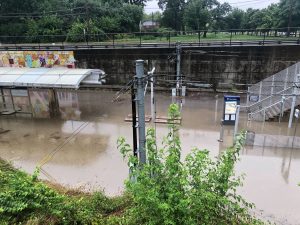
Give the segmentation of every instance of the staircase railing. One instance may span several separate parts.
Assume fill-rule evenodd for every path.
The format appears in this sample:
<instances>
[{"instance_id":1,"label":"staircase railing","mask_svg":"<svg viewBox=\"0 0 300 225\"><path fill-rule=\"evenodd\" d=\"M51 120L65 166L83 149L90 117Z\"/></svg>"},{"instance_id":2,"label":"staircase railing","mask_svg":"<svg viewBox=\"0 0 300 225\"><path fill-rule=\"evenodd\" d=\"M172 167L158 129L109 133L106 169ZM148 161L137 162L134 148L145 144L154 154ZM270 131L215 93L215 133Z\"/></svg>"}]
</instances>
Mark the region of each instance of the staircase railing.
<instances>
[{"instance_id":1,"label":"staircase railing","mask_svg":"<svg viewBox=\"0 0 300 225\"><path fill-rule=\"evenodd\" d=\"M297 63L269 77L256 84L253 85L248 88L248 101L250 96L256 96L258 101L261 101L270 96L286 89L293 86L293 84L296 80L296 77L299 72L300 66L300 62ZM247 106L251 106L251 102L247 101Z\"/></svg>"},{"instance_id":2,"label":"staircase railing","mask_svg":"<svg viewBox=\"0 0 300 225\"><path fill-rule=\"evenodd\" d=\"M248 113L248 120L250 120L252 119L265 121L265 120L269 119L269 116L265 113L270 109L276 107L276 106L280 108L280 111L277 115L283 116L283 112L290 108L290 105L288 104L292 104L293 95L288 97L284 98L281 97L281 100L274 103L270 105L253 112Z\"/></svg>"},{"instance_id":3,"label":"staircase railing","mask_svg":"<svg viewBox=\"0 0 300 225\"><path fill-rule=\"evenodd\" d=\"M252 119L265 120L266 118L265 112L273 107L277 106L283 102L289 100L291 95L295 94L294 87L295 82L297 82L297 76L300 72L300 62L299 62L267 78L256 84L255 84L248 88L247 104L245 108L248 113L248 119ZM251 103L251 97L255 97L256 102ZM283 96L288 96L284 101L283 100ZM290 108L284 108L285 111ZM268 113L269 115L273 115L273 113ZM291 105L287 106L290 107Z\"/></svg>"}]
</instances>

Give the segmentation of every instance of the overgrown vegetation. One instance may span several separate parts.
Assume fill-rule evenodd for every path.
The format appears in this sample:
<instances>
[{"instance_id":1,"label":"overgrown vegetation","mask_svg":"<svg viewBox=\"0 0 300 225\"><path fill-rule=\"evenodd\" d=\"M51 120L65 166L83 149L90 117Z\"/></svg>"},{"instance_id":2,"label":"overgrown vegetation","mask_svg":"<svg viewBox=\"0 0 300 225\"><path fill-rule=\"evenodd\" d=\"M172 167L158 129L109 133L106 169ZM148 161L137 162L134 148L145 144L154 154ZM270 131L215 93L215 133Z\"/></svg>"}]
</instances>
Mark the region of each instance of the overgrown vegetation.
<instances>
[{"instance_id":1,"label":"overgrown vegetation","mask_svg":"<svg viewBox=\"0 0 300 225\"><path fill-rule=\"evenodd\" d=\"M32 176L15 169L5 161L0 160L0 224L119 224L130 225L151 224L155 225L168 224L180 225L205 224L219 225L236 224L263 224L250 215L248 210L254 206L246 202L236 191L237 187L241 185L241 178L234 175L234 167L244 140L245 134L243 133L237 138L233 147L227 149L219 158L214 160L210 158L208 150L193 149L185 159L181 161L181 146L178 127L174 122L180 116L177 104L172 104L169 109L169 131L163 142L163 146L160 150L156 145L155 132L152 128L148 130L146 143L147 157L147 163L142 165L132 154L132 150L123 137L118 140L120 152L128 159L128 165L131 171L129 179L126 183L126 190L124 195L116 198L109 198L98 192L90 194L49 186L37 179L38 168Z\"/></svg>"},{"instance_id":2,"label":"overgrown vegetation","mask_svg":"<svg viewBox=\"0 0 300 225\"><path fill-rule=\"evenodd\" d=\"M68 190L61 188L51 188L41 181L37 180L38 170L31 176L21 171L14 169L11 165L0 159L0 224L87 224L115 224L115 217L123 212L124 209L130 205L130 198L126 195L114 198L109 198L98 192L91 194L87 194L75 191Z\"/></svg>"},{"instance_id":3,"label":"overgrown vegetation","mask_svg":"<svg viewBox=\"0 0 300 225\"><path fill-rule=\"evenodd\" d=\"M172 104L169 110L169 132L164 140L162 149L158 149L155 137L155 132L152 128L147 131L146 149L148 162L144 165L138 163L137 159L132 154L132 150L123 138L119 139L120 150L124 157L128 157L128 163L131 172L129 181L126 184L127 191L132 195L133 203L132 207L128 209L127 214L129 224L179 224L183 225L200 224L216 224L220 225L235 224L260 224L262 223L249 215L248 210L254 206L248 203L240 196L236 192L237 187L241 185L241 177L234 177L234 166L238 158L240 150L244 141L245 133L243 133L237 138L233 147L227 149L218 159L214 160L210 158L208 150L193 149L191 153L186 157L184 161L181 160L181 145L178 130L178 126L172 122L179 118L179 112L177 104Z\"/></svg>"},{"instance_id":4,"label":"overgrown vegetation","mask_svg":"<svg viewBox=\"0 0 300 225\"><path fill-rule=\"evenodd\" d=\"M138 34L140 31L140 22L147 20L153 20L161 25L143 29L142 31L160 32L163 31L181 31L180 34L186 34L186 32L202 30L201 34L203 38L207 38L207 34L211 31L229 31L232 29L241 29L242 35L254 32L255 36L268 36L277 37L284 36L297 38L300 25L300 0L282 0L277 4L273 4L262 10L249 8L245 11L234 7L227 3L222 3L217 0L158 0L158 7L163 11L150 14L145 14L144 6L148 0L21 0L0 0L0 37L0 43L49 42L86 42L113 41L119 37L116 33L134 33ZM154 35L155 37L160 36L168 36L167 32ZM151 40L155 40L146 33L144 39ZM236 35L236 31L232 34Z\"/></svg>"}]
</instances>

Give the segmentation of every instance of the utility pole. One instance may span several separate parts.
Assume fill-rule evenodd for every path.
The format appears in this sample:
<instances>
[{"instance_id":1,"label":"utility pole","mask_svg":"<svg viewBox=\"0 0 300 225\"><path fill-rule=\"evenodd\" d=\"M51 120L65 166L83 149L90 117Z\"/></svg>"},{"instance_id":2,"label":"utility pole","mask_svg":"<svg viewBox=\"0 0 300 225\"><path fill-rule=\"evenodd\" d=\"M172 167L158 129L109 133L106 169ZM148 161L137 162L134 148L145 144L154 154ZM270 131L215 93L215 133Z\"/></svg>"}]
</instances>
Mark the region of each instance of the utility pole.
<instances>
[{"instance_id":1,"label":"utility pole","mask_svg":"<svg viewBox=\"0 0 300 225\"><path fill-rule=\"evenodd\" d=\"M151 117L152 123L154 123L156 119L156 111L155 104L154 89L154 79L153 75L155 70L155 66L149 73L148 71L148 76L152 76L150 78L151 94Z\"/></svg>"},{"instance_id":2,"label":"utility pole","mask_svg":"<svg viewBox=\"0 0 300 225\"><path fill-rule=\"evenodd\" d=\"M144 81L143 79L145 78L144 73L144 61L142 60L137 60L136 63L136 70L137 90L137 100L136 98L138 109L138 121L139 141L138 151L139 157L139 161L141 164L145 164L146 162L145 141L146 143L145 132L145 116L144 95Z\"/></svg>"},{"instance_id":3,"label":"utility pole","mask_svg":"<svg viewBox=\"0 0 300 225\"><path fill-rule=\"evenodd\" d=\"M176 47L176 52L177 58L176 63L177 61L176 74L176 81L177 79L176 86L176 96L180 96L180 92L182 84L181 69L181 46L180 42L177 42Z\"/></svg>"},{"instance_id":4,"label":"utility pole","mask_svg":"<svg viewBox=\"0 0 300 225\"><path fill-rule=\"evenodd\" d=\"M292 0L289 0L289 14L288 29L287 35L289 38L290 34L290 28L292 21L292 12L293 14Z\"/></svg>"},{"instance_id":5,"label":"utility pole","mask_svg":"<svg viewBox=\"0 0 300 225\"><path fill-rule=\"evenodd\" d=\"M134 84L132 84L131 89L131 93L132 109L132 120L133 136L133 153L136 158L138 156L137 147L137 132L136 128L137 123L136 118L136 99L135 95Z\"/></svg>"}]
</instances>

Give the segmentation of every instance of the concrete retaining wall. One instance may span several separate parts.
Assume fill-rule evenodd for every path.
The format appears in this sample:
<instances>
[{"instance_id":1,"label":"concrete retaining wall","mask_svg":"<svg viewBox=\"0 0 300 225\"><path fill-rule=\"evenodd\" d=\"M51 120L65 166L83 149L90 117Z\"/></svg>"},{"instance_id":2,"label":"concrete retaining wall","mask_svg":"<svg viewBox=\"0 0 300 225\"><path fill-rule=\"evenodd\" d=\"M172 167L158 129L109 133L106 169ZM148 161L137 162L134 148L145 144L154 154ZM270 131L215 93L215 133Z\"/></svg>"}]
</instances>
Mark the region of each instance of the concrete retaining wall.
<instances>
[{"instance_id":1,"label":"concrete retaining wall","mask_svg":"<svg viewBox=\"0 0 300 225\"><path fill-rule=\"evenodd\" d=\"M196 81L197 83L212 84L214 88L230 88L245 89L245 84L250 84L255 83L295 63L300 60L300 46L242 46L238 47L212 47L186 48L182 49L182 61L181 66L184 79L190 81ZM153 67L156 67L156 72L161 85L168 85L162 80L174 80L176 72L176 49L163 48L163 49L154 48L152 49L131 49L79 50L75 51L75 57L77 61L77 67L84 68L99 68L104 70L108 75L107 84L114 85L123 85L133 78L135 71L135 60L142 59L146 60L145 71L149 70Z\"/></svg>"}]
</instances>

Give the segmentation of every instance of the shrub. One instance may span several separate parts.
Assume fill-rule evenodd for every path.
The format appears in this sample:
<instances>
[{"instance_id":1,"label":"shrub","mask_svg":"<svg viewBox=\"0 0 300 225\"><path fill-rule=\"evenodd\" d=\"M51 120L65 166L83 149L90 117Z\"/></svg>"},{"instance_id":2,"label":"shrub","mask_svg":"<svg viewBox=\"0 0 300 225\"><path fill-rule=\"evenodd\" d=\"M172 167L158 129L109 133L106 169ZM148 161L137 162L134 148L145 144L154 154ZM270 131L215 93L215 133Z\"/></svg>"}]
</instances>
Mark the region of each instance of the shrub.
<instances>
[{"instance_id":1,"label":"shrub","mask_svg":"<svg viewBox=\"0 0 300 225\"><path fill-rule=\"evenodd\" d=\"M240 177L234 177L234 166L238 158L240 150L244 141L245 133L243 133L237 138L233 147L227 149L218 159L214 160L210 158L208 150L193 149L183 162L181 159L181 145L179 137L178 126L172 122L180 117L177 104L172 104L169 109L169 131L163 142L163 148L158 150L155 138L155 133L154 129L148 129L146 140L147 164L141 165L132 154L130 146L126 143L124 138L120 138L118 141L119 148L124 157L128 157L128 165L131 171L129 181L126 182L126 187L133 199L133 205L128 211L128 216L129 224L179 224L183 225L200 224L259 224L260 222L249 215L248 211L253 205L248 203L240 196L236 193L236 189L241 183Z\"/></svg>"}]
</instances>

